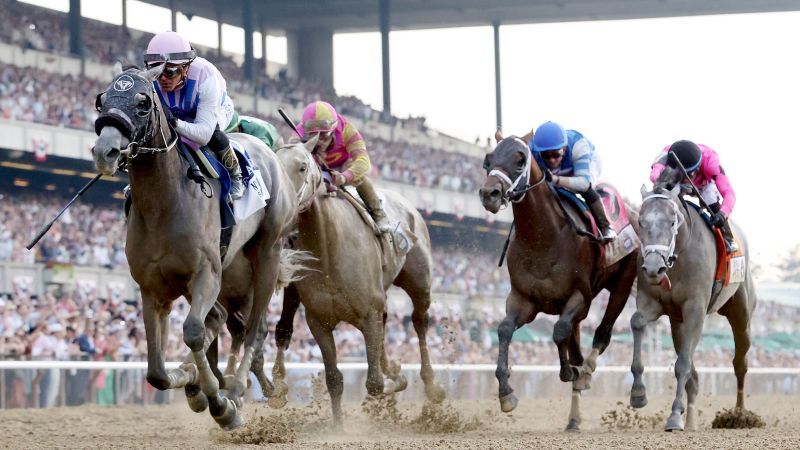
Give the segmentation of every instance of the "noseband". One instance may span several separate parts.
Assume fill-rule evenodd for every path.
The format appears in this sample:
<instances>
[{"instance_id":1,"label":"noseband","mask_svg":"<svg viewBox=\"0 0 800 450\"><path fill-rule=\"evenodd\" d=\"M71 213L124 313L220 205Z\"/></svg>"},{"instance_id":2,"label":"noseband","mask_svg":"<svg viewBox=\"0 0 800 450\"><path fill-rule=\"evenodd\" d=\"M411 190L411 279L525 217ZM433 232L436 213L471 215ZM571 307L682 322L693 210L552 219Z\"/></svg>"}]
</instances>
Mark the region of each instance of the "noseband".
<instances>
[{"instance_id":1,"label":"noseband","mask_svg":"<svg viewBox=\"0 0 800 450\"><path fill-rule=\"evenodd\" d=\"M664 199L670 202L674 215L673 224L671 228L671 239L669 245L664 245L654 244L645 246L643 252L643 257L647 257L650 253L655 253L662 257L667 268L672 268L677 258L677 254L675 254L676 241L680 226L685 222L685 218L674 199L670 196L663 194L651 194L643 199L642 206L649 200L654 199Z\"/></svg>"},{"instance_id":2,"label":"noseband","mask_svg":"<svg viewBox=\"0 0 800 450\"><path fill-rule=\"evenodd\" d=\"M516 203L522 201L528 191L543 183L546 177L543 172L541 179L532 185L529 184L530 173L532 160L532 156L530 151L520 138L514 138L524 145L527 149L524 153L526 158L524 168L518 176L513 181L510 177L504 170L495 168L488 172L488 176L494 176L501 180L502 185L508 184L509 186L503 194L502 201L503 206L506 206L510 201Z\"/></svg>"}]
</instances>

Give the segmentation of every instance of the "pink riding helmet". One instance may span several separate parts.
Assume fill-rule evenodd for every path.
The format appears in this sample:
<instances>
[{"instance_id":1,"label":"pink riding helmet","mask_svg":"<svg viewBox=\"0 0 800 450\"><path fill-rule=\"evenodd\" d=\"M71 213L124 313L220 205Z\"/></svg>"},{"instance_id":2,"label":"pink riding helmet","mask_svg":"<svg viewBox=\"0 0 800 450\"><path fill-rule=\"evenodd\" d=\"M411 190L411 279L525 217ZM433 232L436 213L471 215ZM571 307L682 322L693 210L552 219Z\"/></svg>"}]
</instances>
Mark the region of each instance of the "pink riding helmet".
<instances>
[{"instance_id":1,"label":"pink riding helmet","mask_svg":"<svg viewBox=\"0 0 800 450\"><path fill-rule=\"evenodd\" d=\"M332 105L323 101L316 101L309 104L305 109L302 116L302 126L305 133L325 133L334 131L338 124L338 114Z\"/></svg>"},{"instance_id":2,"label":"pink riding helmet","mask_svg":"<svg viewBox=\"0 0 800 450\"><path fill-rule=\"evenodd\" d=\"M197 56L189 41L179 34L172 31L167 31L156 34L150 41L144 56L144 62L148 66L166 63L182 64L191 62Z\"/></svg>"}]
</instances>

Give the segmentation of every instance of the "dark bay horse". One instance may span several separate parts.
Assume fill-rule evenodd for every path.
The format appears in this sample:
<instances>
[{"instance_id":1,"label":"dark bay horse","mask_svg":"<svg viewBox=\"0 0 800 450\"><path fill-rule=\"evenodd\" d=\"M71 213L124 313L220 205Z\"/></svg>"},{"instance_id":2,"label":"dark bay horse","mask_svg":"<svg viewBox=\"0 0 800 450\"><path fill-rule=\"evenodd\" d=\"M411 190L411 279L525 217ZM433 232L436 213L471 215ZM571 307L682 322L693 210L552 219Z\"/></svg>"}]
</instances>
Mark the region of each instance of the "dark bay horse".
<instances>
[{"instance_id":1,"label":"dark bay horse","mask_svg":"<svg viewBox=\"0 0 800 450\"><path fill-rule=\"evenodd\" d=\"M742 230L732 221L731 225L742 253L738 280L733 280L720 291L712 306L711 299L716 270L716 250L714 237L698 212L680 199L680 184L669 190L658 185L653 191L641 190L643 200L640 213L640 237L643 247L637 286L637 310L631 318L631 326L634 336L634 352L631 370L634 376L630 401L632 406L639 408L647 404L646 391L642 376L644 366L641 357L642 338L646 325L665 314L669 317L674 347L678 355L674 369L677 380L676 395L665 429L669 431L685 429L682 414L686 412L685 427L690 430L695 429L695 402L698 391L698 375L693 362L694 351L701 338L706 313L717 312L726 317L731 326L735 345L733 364L737 382L737 408L744 408L744 384L747 367L746 355L750 346L750 320L757 301L750 269L749 249ZM684 403L684 391L688 401L688 410ZM666 178L675 177L666 173L662 176Z\"/></svg>"},{"instance_id":2,"label":"dark bay horse","mask_svg":"<svg viewBox=\"0 0 800 450\"><path fill-rule=\"evenodd\" d=\"M290 254L281 252L287 234L292 228L297 206L296 193L286 188L288 179L273 153L260 140L244 134L231 134L230 138L244 146L259 170L271 196L266 207L234 226L226 257L222 259L220 251L220 184L212 180L213 195L209 196L185 175L189 166L176 149L178 137L169 127L152 85L163 69L163 65L144 71L134 68L116 73L109 88L98 96L97 106L100 113L95 126L99 136L92 151L96 168L103 174L114 175L122 161L129 170L132 198L127 230L126 252L132 276L140 286L148 350L147 381L159 390L185 387L190 407L197 412L208 408L219 425L227 430L243 424L240 403L252 361L260 351L264 333L259 333L270 297L276 286L280 272L293 266ZM223 271L240 252L246 257L252 271L253 298L245 326L244 354L228 389L229 399L222 395L206 354L224 317L216 301L221 288ZM192 304L183 326L184 341L191 351L193 361L167 372L164 365L164 348L168 335L168 316L173 301L181 295Z\"/></svg>"},{"instance_id":3,"label":"dark bay horse","mask_svg":"<svg viewBox=\"0 0 800 450\"><path fill-rule=\"evenodd\" d=\"M403 289L413 301L412 321L419 340L421 360L421 375L427 396L431 401L440 402L444 399L444 388L435 384L426 341L431 281L431 246L429 234L421 216L407 200L396 194L385 192L384 208L391 219L400 221L399 227L410 231L416 239L409 239L410 248L405 254L393 252L386 258L382 258L380 243L354 207L340 195L334 198L327 195L321 172L311 153L316 142L316 137L307 143L291 142L277 151L277 156L289 175L298 197L300 208L297 225L299 233L295 243L296 248L308 252L315 258L301 279L284 291L284 304L280 322L276 328L276 341L279 353L275 360L274 381L277 389L284 373L282 352L287 348L291 336L293 316L300 302L305 306L307 323L322 353L327 385L332 401L334 424L337 428L342 426L341 400L343 389L342 373L338 370L333 330L342 320L356 326L364 335L368 364L366 386L369 394L375 396L404 389L407 382L399 371L399 365L387 358L384 346L384 331L386 316L386 291L393 284ZM388 377L385 385L383 375Z\"/></svg>"},{"instance_id":4,"label":"dark bay horse","mask_svg":"<svg viewBox=\"0 0 800 450\"><path fill-rule=\"evenodd\" d=\"M498 380L501 409L505 412L513 411L518 401L509 384L508 349L515 330L532 321L540 313L560 316L554 327L553 339L557 346L561 366L560 380L573 383L572 403L567 430L579 430L581 421L580 406L580 391L588 388L591 375L596 366L596 359L609 345L613 325L623 308L631 291L636 274L637 249L609 267L604 267L599 244L577 233L560 207L539 166L535 163L527 144L522 139L512 136L504 139L498 134L498 144L492 152L486 155L484 167L489 175L479 193L484 208L495 214L503 205L512 202L515 232L509 245L507 263L512 289L506 301L506 316L498 327L499 351L496 375ZM591 302L602 289L608 289L611 295L602 320L595 333L592 352L585 361L580 348L580 322L587 316ZM636 214L629 209L630 222L635 225ZM576 214L572 221L581 223Z\"/></svg>"}]
</instances>

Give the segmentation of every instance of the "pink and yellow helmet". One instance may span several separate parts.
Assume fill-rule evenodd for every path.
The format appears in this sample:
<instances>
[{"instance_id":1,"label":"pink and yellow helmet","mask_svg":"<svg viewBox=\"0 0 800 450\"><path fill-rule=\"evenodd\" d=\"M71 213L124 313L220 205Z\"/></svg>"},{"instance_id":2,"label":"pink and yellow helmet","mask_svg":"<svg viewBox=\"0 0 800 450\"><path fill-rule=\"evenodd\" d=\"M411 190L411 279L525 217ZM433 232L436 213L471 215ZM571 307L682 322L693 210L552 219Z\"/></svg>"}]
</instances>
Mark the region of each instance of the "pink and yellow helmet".
<instances>
[{"instance_id":1,"label":"pink and yellow helmet","mask_svg":"<svg viewBox=\"0 0 800 450\"><path fill-rule=\"evenodd\" d=\"M338 115L333 106L326 102L320 101L315 101L306 106L302 116L302 126L305 134L314 133L328 133L334 131L338 124Z\"/></svg>"}]
</instances>

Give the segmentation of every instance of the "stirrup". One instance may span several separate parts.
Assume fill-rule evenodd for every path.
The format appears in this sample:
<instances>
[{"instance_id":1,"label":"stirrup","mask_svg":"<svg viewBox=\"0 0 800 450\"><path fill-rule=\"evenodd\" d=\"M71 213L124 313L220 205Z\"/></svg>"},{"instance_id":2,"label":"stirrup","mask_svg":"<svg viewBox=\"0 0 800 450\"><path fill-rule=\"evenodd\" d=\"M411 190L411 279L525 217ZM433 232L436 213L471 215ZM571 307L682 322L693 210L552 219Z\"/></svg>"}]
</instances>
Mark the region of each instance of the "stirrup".
<instances>
[{"instance_id":1,"label":"stirrup","mask_svg":"<svg viewBox=\"0 0 800 450\"><path fill-rule=\"evenodd\" d=\"M238 200L243 196L244 192L244 186L243 181L240 175L237 180L231 175L231 184L229 194L232 200Z\"/></svg>"},{"instance_id":2,"label":"stirrup","mask_svg":"<svg viewBox=\"0 0 800 450\"><path fill-rule=\"evenodd\" d=\"M735 240L732 240L724 239L727 253L731 254L737 252L739 249L738 245Z\"/></svg>"},{"instance_id":3,"label":"stirrup","mask_svg":"<svg viewBox=\"0 0 800 450\"><path fill-rule=\"evenodd\" d=\"M606 243L608 243L616 239L617 235L616 231L612 228L608 228L600 231L600 238L601 242Z\"/></svg>"}]
</instances>

